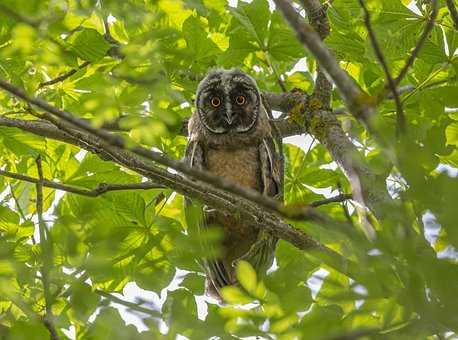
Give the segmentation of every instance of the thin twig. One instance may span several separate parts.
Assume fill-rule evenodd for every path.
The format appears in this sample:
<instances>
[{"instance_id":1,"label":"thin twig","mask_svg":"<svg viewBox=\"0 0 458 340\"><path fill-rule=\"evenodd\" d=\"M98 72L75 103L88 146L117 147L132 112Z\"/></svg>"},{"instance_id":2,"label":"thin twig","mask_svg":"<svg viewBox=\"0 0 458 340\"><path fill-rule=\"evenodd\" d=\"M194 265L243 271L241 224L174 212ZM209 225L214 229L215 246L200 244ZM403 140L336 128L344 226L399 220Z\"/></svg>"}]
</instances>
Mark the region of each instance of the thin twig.
<instances>
[{"instance_id":1,"label":"thin twig","mask_svg":"<svg viewBox=\"0 0 458 340\"><path fill-rule=\"evenodd\" d=\"M350 194L339 194L339 195L328 198L325 199L312 202L309 205L312 207L316 207L330 203L343 202L347 200L352 199L352 195Z\"/></svg>"},{"instance_id":2,"label":"thin twig","mask_svg":"<svg viewBox=\"0 0 458 340\"><path fill-rule=\"evenodd\" d=\"M354 228L354 224L351 216L348 209L347 202L348 201L342 201L341 204L344 215L349 225L353 226ZM338 181L337 186L340 195L341 194L342 196L342 187L340 181L339 183Z\"/></svg>"},{"instance_id":3,"label":"thin twig","mask_svg":"<svg viewBox=\"0 0 458 340\"><path fill-rule=\"evenodd\" d=\"M130 190L145 190L163 188L165 187L149 181L148 182L125 184L117 184L101 183L95 188L91 190L76 187L51 181L52 180L43 179L41 182L43 186L67 192L89 197L96 197L101 195L107 192L113 191ZM32 183L38 183L41 181L36 178L27 176L22 174L14 173L8 171L0 170L0 175Z\"/></svg>"},{"instance_id":4,"label":"thin twig","mask_svg":"<svg viewBox=\"0 0 458 340\"><path fill-rule=\"evenodd\" d=\"M365 4L364 0L359 0L360 5L364 12L364 19L365 25L367 29L373 49L377 58L383 69L389 87L393 95L394 100L396 105L397 117L397 131L398 135L406 132L406 124L401 101L398 93L396 88L396 84L392 77L388 67L387 63L379 45L374 31L371 24L370 14Z\"/></svg>"},{"instance_id":5,"label":"thin twig","mask_svg":"<svg viewBox=\"0 0 458 340\"><path fill-rule=\"evenodd\" d=\"M109 24L107 18L104 18L103 21L105 33L104 35L104 39L112 46L107 53L109 55L113 57L118 59L122 59L126 56L119 50L120 42L113 38L111 34Z\"/></svg>"},{"instance_id":6,"label":"thin twig","mask_svg":"<svg viewBox=\"0 0 458 340\"><path fill-rule=\"evenodd\" d=\"M446 0L447 6L451 15L455 28L456 29L458 30L458 12L453 1L454 0Z\"/></svg>"},{"instance_id":7,"label":"thin twig","mask_svg":"<svg viewBox=\"0 0 458 340\"><path fill-rule=\"evenodd\" d=\"M135 303L123 300L111 294L98 289L97 288L94 292L99 295L115 303L117 303L125 306L130 308L130 309L138 311L151 316L154 317L161 317L161 313L158 311L143 307Z\"/></svg>"},{"instance_id":8,"label":"thin twig","mask_svg":"<svg viewBox=\"0 0 458 340\"><path fill-rule=\"evenodd\" d=\"M40 238L40 244L42 253L43 263L41 271L41 279L43 284L43 288L45 300L45 316L43 321L49 332L52 340L58 340L59 337L53 323L53 319L52 306L53 302L50 290L50 286L49 275L52 268L53 255L52 252L52 244L49 235L47 235L46 225L43 219L43 174L41 158L39 155L36 162L39 178L36 184L36 205Z\"/></svg>"},{"instance_id":9,"label":"thin twig","mask_svg":"<svg viewBox=\"0 0 458 340\"><path fill-rule=\"evenodd\" d=\"M20 88L15 86L8 82L0 78L0 87L17 97L32 105L36 106L50 113L55 116L60 118L70 123L76 127L80 128L86 131L90 132L99 137L109 141L115 145L122 145L123 143L122 138L115 136L108 132L102 129L92 127L88 121L75 117L70 113L59 109L56 107L51 105L47 102L36 97L29 96L25 91Z\"/></svg>"},{"instance_id":10,"label":"thin twig","mask_svg":"<svg viewBox=\"0 0 458 340\"><path fill-rule=\"evenodd\" d=\"M45 87L45 86L49 86L65 80L73 75L78 71L84 68L90 64L92 62L88 61L86 61L80 65L76 68L74 68L67 72L55 78L45 82L40 83L38 87L39 89Z\"/></svg>"},{"instance_id":11,"label":"thin twig","mask_svg":"<svg viewBox=\"0 0 458 340\"><path fill-rule=\"evenodd\" d=\"M421 49L428 36L432 30L434 26L435 20L437 16L438 10L438 0L431 0L432 4L432 11L422 33L415 46L402 69L399 74L394 81L394 85L398 86L399 84L407 74L408 70L413 64ZM447 0L447 4L450 2L453 7L452 0ZM452 13L452 10L449 11ZM456 8L455 11L456 14Z\"/></svg>"}]
</instances>

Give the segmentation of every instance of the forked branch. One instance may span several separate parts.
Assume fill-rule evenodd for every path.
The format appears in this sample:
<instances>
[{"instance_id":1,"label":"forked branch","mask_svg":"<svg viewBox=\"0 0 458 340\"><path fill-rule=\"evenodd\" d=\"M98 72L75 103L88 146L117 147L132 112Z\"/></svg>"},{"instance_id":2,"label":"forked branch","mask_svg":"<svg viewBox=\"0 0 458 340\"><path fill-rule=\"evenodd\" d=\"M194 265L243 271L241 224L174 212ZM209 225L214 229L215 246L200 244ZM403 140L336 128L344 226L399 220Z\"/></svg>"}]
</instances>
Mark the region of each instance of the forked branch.
<instances>
[{"instance_id":1,"label":"forked branch","mask_svg":"<svg viewBox=\"0 0 458 340\"><path fill-rule=\"evenodd\" d=\"M91 190L86 189L64 184L45 179L44 178L41 182L44 187L51 188L88 197L97 197L105 193L113 191L134 190L148 190L153 189L164 188L164 186L150 182L135 183L127 184L117 184L101 183L95 188ZM11 178L35 184L40 183L40 179L20 174L2 170L0 170L0 175Z\"/></svg>"}]
</instances>

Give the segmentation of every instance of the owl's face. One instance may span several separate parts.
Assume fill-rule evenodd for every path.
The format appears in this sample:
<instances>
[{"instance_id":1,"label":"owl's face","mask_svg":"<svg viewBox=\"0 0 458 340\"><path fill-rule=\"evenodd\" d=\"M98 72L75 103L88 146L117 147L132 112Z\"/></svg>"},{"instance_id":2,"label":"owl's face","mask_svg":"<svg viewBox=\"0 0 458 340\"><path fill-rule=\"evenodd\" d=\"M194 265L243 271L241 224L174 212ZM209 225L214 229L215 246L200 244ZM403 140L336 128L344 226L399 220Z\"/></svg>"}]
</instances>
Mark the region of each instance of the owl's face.
<instances>
[{"instance_id":1,"label":"owl's face","mask_svg":"<svg viewBox=\"0 0 458 340\"><path fill-rule=\"evenodd\" d=\"M202 123L206 129L213 133L219 134L230 133L242 133L247 132L254 127L259 115L260 103L260 96L259 91L255 82L251 77L238 70L219 70L209 74L199 85L196 97L196 106L197 112Z\"/></svg>"}]
</instances>

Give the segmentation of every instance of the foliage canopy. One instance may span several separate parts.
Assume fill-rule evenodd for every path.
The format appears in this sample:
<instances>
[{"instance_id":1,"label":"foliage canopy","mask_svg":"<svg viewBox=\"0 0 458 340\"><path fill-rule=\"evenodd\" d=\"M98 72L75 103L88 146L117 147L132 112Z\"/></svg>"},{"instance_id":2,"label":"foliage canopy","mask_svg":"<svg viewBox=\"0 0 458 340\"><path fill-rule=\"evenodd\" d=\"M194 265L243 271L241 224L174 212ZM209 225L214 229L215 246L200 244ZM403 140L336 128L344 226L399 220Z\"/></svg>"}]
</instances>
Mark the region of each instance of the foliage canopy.
<instances>
[{"instance_id":1,"label":"foliage canopy","mask_svg":"<svg viewBox=\"0 0 458 340\"><path fill-rule=\"evenodd\" d=\"M257 335L269 339L313 339L370 337L423 339L437 334L452 337L458 331L457 204L458 133L457 30L444 0L440 1L435 25L401 85L411 90L400 93L408 132L396 143L396 108L392 100L379 100L374 119L374 129L392 146L397 162L393 167L388 149L348 112L337 116L347 136L358 149L372 172L385 183L396 205L382 221L368 216L377 233L374 241L365 237L355 201L335 202L316 209L349 228L337 229L306 221L287 221L358 266L343 272L281 239L276 254L276 268L261 280L247 263L241 262L237 269L241 285L224 290L225 306L208 303L205 320L200 310L205 279L193 259L198 254L198 241L186 233L182 196L167 188L110 191L92 198L44 186L42 199L49 249L40 244L36 183L0 175L0 339L49 339L49 328L41 318L50 311L59 338L94 339L144 339L175 338L179 334L194 340L215 337L226 339ZM317 70L317 60L305 50L280 12L266 0L228 4L225 0L103 0L3 0L0 4L0 78L99 127L113 120L127 141L158 150L176 159L182 159L187 138L181 135L183 121L191 115L197 83L211 67L238 67L255 77L261 90L275 92L297 89L312 93ZM101 184L140 184L141 175L73 145L9 126L0 119L0 169L39 179L36 158L41 157L43 178L90 191ZM358 85L374 100L385 96L385 76L371 45L358 0L329 0L328 15L331 31L325 42ZM355 190L326 147L301 135L285 141L285 203L295 206L320 200L330 195ZM398 75L432 12L429 1L388 0L367 2L374 31L391 73ZM35 121L42 112L0 90L0 117ZM130 303L119 294L129 282L162 296L162 309L141 301ZM124 321L115 307L123 304L142 319L148 330L141 332ZM332 109L345 106L340 93L333 89ZM44 289L43 266L48 266L48 289ZM289 119L303 122L298 115L291 114ZM218 235L207 235L217 243Z\"/></svg>"}]
</instances>

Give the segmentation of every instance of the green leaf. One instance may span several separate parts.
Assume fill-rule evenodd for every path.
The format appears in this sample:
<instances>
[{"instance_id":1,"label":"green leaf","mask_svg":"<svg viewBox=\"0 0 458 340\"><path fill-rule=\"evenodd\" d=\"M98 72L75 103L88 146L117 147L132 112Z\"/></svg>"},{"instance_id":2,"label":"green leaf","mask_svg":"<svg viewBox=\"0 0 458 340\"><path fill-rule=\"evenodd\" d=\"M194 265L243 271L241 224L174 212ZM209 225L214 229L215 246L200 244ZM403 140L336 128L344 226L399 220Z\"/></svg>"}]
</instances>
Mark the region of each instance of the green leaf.
<instances>
[{"instance_id":1,"label":"green leaf","mask_svg":"<svg viewBox=\"0 0 458 340\"><path fill-rule=\"evenodd\" d=\"M226 286L221 289L221 295L225 301L231 304L245 304L249 303L253 301L253 299L244 294L238 287L232 286Z\"/></svg>"},{"instance_id":2,"label":"green leaf","mask_svg":"<svg viewBox=\"0 0 458 340\"><path fill-rule=\"evenodd\" d=\"M239 261L237 264L236 270L236 274L239 282L245 290L252 294L255 292L257 285L257 277L256 272L253 268L248 262L244 261Z\"/></svg>"},{"instance_id":3,"label":"green leaf","mask_svg":"<svg viewBox=\"0 0 458 340\"><path fill-rule=\"evenodd\" d=\"M1 226L11 224L18 224L19 222L19 215L12 211L12 210L5 206L0 206L0 224Z\"/></svg>"},{"instance_id":4,"label":"green leaf","mask_svg":"<svg viewBox=\"0 0 458 340\"><path fill-rule=\"evenodd\" d=\"M120 316L118 311L116 309L112 308L105 307L100 311L95 320L88 328L88 331L85 338L93 340L104 338L109 338L114 340L129 339L137 339L139 335L134 325L126 325Z\"/></svg>"},{"instance_id":5,"label":"green leaf","mask_svg":"<svg viewBox=\"0 0 458 340\"><path fill-rule=\"evenodd\" d=\"M93 62L97 62L105 56L110 47L110 45L104 38L97 30L88 28L84 28L82 31L78 32L71 36L68 40L72 49L77 53L80 58Z\"/></svg>"},{"instance_id":6,"label":"green leaf","mask_svg":"<svg viewBox=\"0 0 458 340\"><path fill-rule=\"evenodd\" d=\"M76 318L83 323L87 322L87 320L91 315L98 304L100 300L100 296L93 293L92 289L89 285L85 283L75 282L71 288L71 293L70 302Z\"/></svg>"},{"instance_id":7,"label":"green leaf","mask_svg":"<svg viewBox=\"0 0 458 340\"><path fill-rule=\"evenodd\" d=\"M212 40L208 38L208 35L205 31L202 21L197 18L191 15L183 24L183 34L187 44L187 46L191 56L195 62L201 61L203 59L207 59L211 57L220 52L219 48Z\"/></svg>"},{"instance_id":8,"label":"green leaf","mask_svg":"<svg viewBox=\"0 0 458 340\"><path fill-rule=\"evenodd\" d=\"M22 340L36 339L37 340L49 340L49 333L43 323L37 321L33 321L29 320L29 321L16 321L10 329L7 339Z\"/></svg>"},{"instance_id":9,"label":"green leaf","mask_svg":"<svg viewBox=\"0 0 458 340\"><path fill-rule=\"evenodd\" d=\"M23 156L32 157L37 157L45 148L45 142L44 138L29 133L25 133L21 130L12 128L0 127L0 141L6 149L13 153L19 157Z\"/></svg>"},{"instance_id":10,"label":"green leaf","mask_svg":"<svg viewBox=\"0 0 458 340\"><path fill-rule=\"evenodd\" d=\"M229 8L232 14L249 33L253 39L257 42L259 48L263 48L266 42L267 32L270 15L269 7L267 2L262 0L255 0L250 3L242 3L236 8Z\"/></svg>"}]
</instances>

